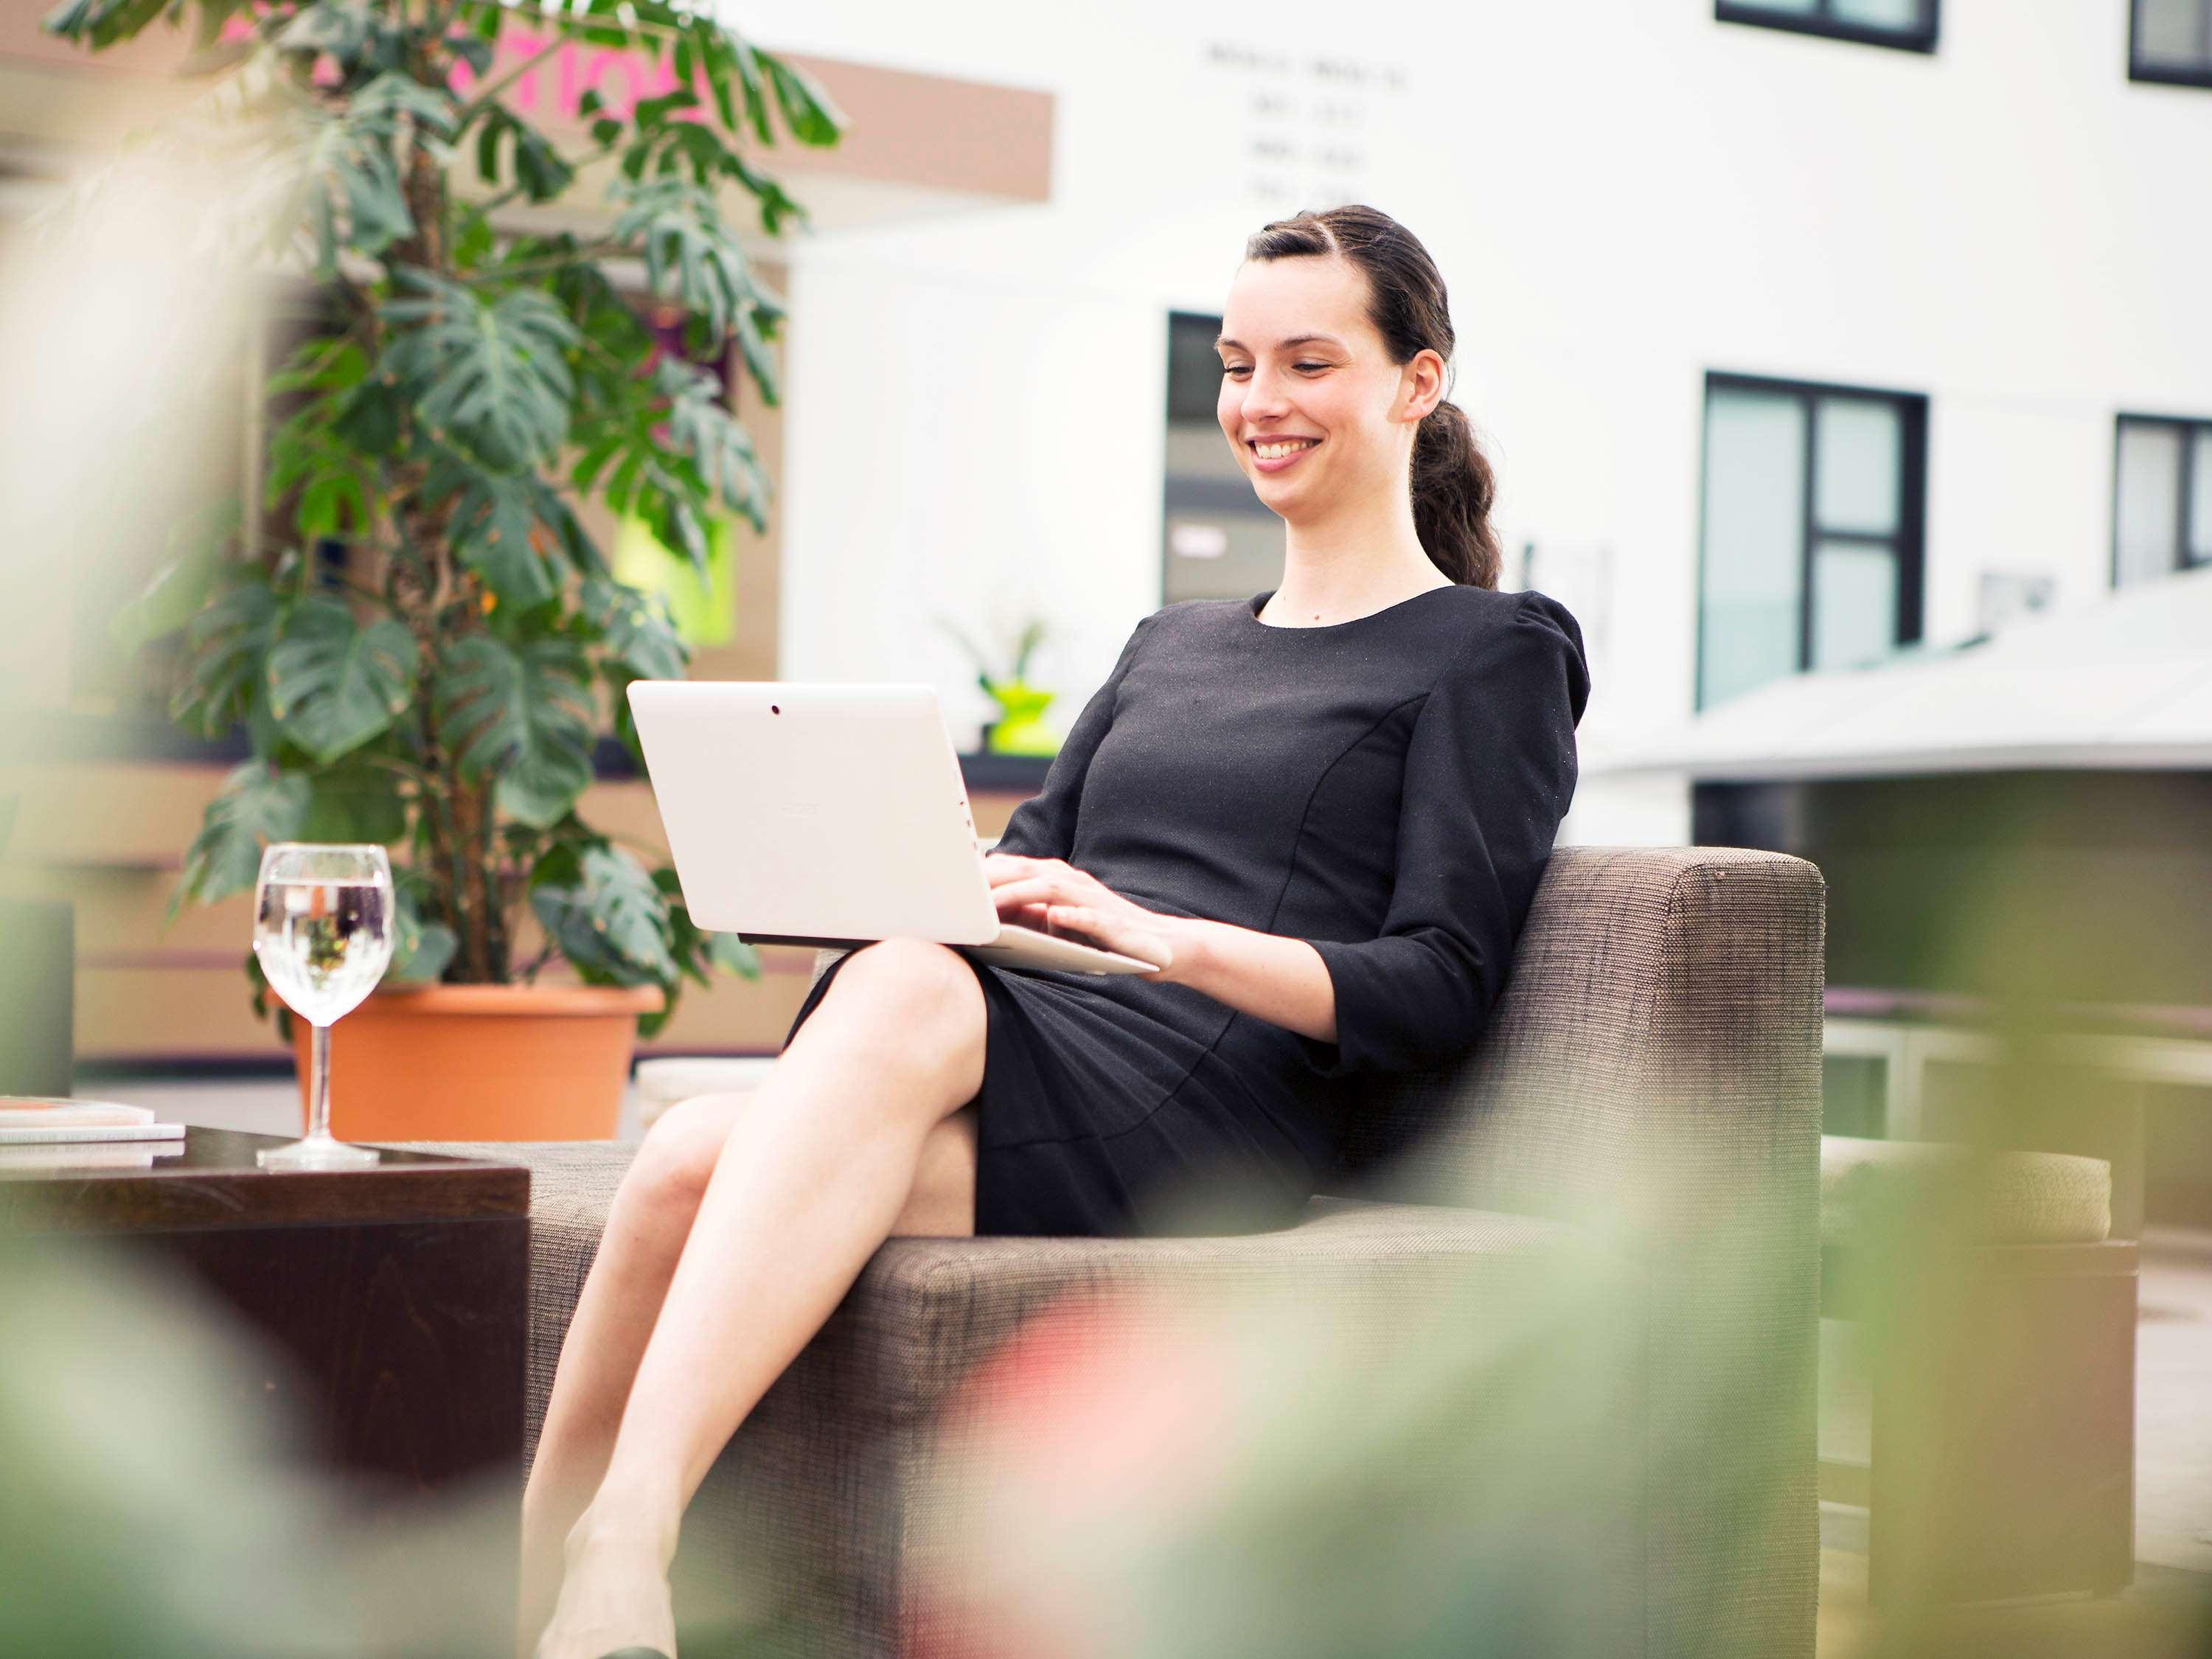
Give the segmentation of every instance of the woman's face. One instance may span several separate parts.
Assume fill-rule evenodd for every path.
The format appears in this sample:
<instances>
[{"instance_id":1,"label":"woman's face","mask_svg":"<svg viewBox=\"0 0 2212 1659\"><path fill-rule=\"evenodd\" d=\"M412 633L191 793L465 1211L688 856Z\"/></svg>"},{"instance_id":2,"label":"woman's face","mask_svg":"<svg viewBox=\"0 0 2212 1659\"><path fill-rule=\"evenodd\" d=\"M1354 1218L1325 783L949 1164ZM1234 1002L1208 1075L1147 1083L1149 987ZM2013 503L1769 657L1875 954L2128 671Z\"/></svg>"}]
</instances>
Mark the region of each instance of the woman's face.
<instances>
[{"instance_id":1,"label":"woman's face","mask_svg":"<svg viewBox=\"0 0 2212 1659\"><path fill-rule=\"evenodd\" d=\"M1407 365L1394 364L1368 317L1365 276L1340 255L1245 261L1231 283L1218 349L1224 369L1216 410L1219 424L1261 501L1287 520L1297 520L1374 493L1405 489L1416 426L1441 395L1442 358L1425 349Z\"/></svg>"}]
</instances>

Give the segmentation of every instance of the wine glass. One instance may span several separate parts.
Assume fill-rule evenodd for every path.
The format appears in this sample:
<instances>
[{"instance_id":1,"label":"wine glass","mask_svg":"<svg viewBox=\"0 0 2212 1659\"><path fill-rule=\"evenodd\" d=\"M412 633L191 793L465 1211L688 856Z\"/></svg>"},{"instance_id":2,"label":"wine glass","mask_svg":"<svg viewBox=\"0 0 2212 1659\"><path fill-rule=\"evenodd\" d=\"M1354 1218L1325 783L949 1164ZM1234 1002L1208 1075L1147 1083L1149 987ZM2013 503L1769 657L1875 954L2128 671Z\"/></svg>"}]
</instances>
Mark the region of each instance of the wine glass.
<instances>
[{"instance_id":1,"label":"wine glass","mask_svg":"<svg viewBox=\"0 0 2212 1659\"><path fill-rule=\"evenodd\" d=\"M312 1030L308 1134L303 1139L256 1153L262 1168L331 1170L379 1164L380 1152L335 1140L330 1133L330 1026L365 999L380 980L393 954L392 881L386 849L379 845L325 845L287 842L270 844L264 852L258 878L254 951L271 988Z\"/></svg>"}]
</instances>

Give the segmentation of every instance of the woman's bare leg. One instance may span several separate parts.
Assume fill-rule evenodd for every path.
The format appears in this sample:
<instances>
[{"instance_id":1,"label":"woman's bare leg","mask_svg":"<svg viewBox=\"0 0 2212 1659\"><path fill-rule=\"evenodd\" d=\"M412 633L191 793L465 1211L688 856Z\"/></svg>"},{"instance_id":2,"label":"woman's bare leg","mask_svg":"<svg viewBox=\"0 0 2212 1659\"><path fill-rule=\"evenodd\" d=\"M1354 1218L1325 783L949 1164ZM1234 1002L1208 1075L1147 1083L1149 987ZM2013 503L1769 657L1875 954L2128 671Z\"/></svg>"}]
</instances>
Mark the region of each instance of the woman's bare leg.
<instances>
[{"instance_id":1,"label":"woman's bare leg","mask_svg":"<svg viewBox=\"0 0 2212 1659\"><path fill-rule=\"evenodd\" d=\"M708 1096L675 1104L653 1124L614 1195L597 1252L567 1329L523 1500L517 1653L526 1659L551 1611L560 1577L562 1540L603 1476L620 1414L722 1140L727 1138L743 1097Z\"/></svg>"},{"instance_id":2,"label":"woman's bare leg","mask_svg":"<svg viewBox=\"0 0 2212 1659\"><path fill-rule=\"evenodd\" d=\"M758 1091L741 1103L689 1112L647 1165L619 1232L611 1212L601 1260L572 1326L526 1501L525 1644L542 1604L555 1525L595 1486L597 1494L562 1538L559 1607L540 1650L556 1659L641 1641L673 1648L665 1583L681 1511L738 1424L829 1316L884 1237L902 1231L963 1234L973 1231L975 1118L962 1109L981 1088L986 1014L972 971L945 946L890 939L848 963ZM687 1207L675 1170L699 1166L698 1144L712 1139L717 1111L728 1120L702 1194ZM656 1183L689 1237L651 1204Z\"/></svg>"},{"instance_id":3,"label":"woman's bare leg","mask_svg":"<svg viewBox=\"0 0 2212 1659\"><path fill-rule=\"evenodd\" d=\"M603 1478L638 1364L717 1159L750 1094L702 1096L674 1105L657 1119L615 1194L601 1242L568 1328L523 1501L520 1590L517 1623L520 1659L527 1659L551 1613L562 1572L564 1540ZM973 1234L978 1123L971 1104L956 1111L929 1130L905 1207L891 1229L892 1236L967 1237ZM836 1025L851 1009L830 1015L828 995L813 1017Z\"/></svg>"}]
</instances>

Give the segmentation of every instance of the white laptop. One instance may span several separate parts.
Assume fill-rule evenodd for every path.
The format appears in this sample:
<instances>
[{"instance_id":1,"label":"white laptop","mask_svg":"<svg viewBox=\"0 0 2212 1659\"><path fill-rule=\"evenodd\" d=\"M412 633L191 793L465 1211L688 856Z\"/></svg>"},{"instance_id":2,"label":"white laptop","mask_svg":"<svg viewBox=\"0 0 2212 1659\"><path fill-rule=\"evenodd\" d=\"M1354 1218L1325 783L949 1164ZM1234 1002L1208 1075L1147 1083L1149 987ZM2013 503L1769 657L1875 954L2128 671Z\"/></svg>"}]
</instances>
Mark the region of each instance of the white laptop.
<instances>
[{"instance_id":1,"label":"white laptop","mask_svg":"<svg viewBox=\"0 0 2212 1659\"><path fill-rule=\"evenodd\" d=\"M925 684L635 681L629 701L687 908L695 925L762 944L848 947L896 936L934 940L992 963L1103 974L1157 973L1155 963L999 919L958 762L933 687Z\"/></svg>"}]
</instances>

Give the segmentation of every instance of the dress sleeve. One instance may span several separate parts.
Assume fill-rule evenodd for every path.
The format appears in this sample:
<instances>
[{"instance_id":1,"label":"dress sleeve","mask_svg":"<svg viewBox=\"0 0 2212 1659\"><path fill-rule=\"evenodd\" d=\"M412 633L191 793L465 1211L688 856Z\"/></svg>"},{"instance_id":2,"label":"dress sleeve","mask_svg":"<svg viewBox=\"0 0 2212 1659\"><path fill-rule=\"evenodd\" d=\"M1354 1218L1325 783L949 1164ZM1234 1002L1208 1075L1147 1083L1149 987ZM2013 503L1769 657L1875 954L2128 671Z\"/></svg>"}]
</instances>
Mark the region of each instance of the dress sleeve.
<instances>
[{"instance_id":1,"label":"dress sleeve","mask_svg":"<svg viewBox=\"0 0 2212 1659\"><path fill-rule=\"evenodd\" d=\"M1029 857L1066 859L1073 846L1078 810L1085 774L1092 756L1112 722L1115 697L1121 683L1139 651L1143 635L1157 612L1140 620L1127 641L1108 678L1085 705L1052 759L1040 792L1018 805L992 850Z\"/></svg>"},{"instance_id":2,"label":"dress sleeve","mask_svg":"<svg viewBox=\"0 0 2212 1659\"><path fill-rule=\"evenodd\" d=\"M1587 700L1589 682L1579 626L1568 609L1546 595L1528 592L1508 623L1471 641L1446 669L1419 710L1406 756L1392 894L1379 937L1366 942L1312 939L1335 987L1337 1039L1333 1044L1294 1033L1320 1076L1429 1069L1449 1064L1480 1037L1505 981L1517 937L1574 793L1578 767L1575 732Z\"/></svg>"}]
</instances>

